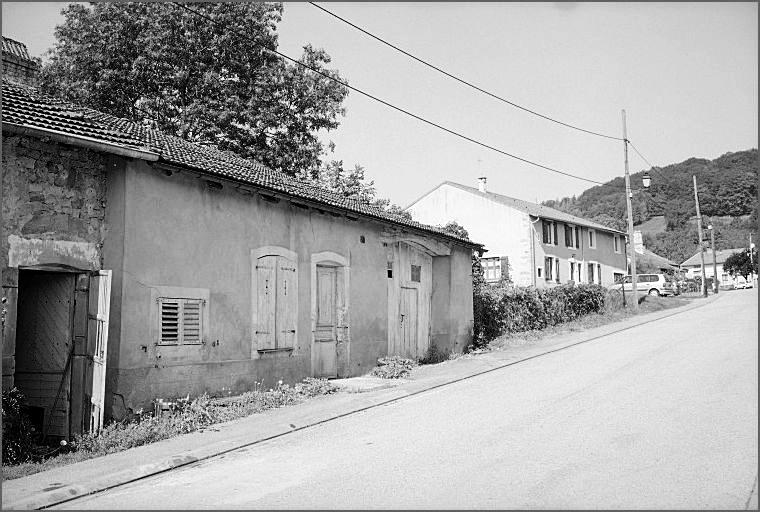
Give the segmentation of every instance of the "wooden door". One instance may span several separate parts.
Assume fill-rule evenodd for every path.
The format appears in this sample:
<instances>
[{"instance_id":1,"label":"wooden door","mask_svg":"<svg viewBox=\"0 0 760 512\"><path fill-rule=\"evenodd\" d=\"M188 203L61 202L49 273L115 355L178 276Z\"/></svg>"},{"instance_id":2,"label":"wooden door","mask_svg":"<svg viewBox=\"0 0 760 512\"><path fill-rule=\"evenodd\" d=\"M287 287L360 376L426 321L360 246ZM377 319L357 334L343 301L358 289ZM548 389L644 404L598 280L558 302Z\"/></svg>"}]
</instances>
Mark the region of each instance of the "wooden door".
<instances>
[{"instance_id":1,"label":"wooden door","mask_svg":"<svg viewBox=\"0 0 760 512\"><path fill-rule=\"evenodd\" d=\"M44 435L68 438L70 427L70 399L72 336L72 322L75 274L22 270L19 279L19 292L17 320L15 385L24 393L30 406L33 419Z\"/></svg>"},{"instance_id":2,"label":"wooden door","mask_svg":"<svg viewBox=\"0 0 760 512\"><path fill-rule=\"evenodd\" d=\"M403 357L412 358L417 357L418 347L418 324L419 320L418 313L418 288L413 288L401 287L401 293L400 316L400 329L401 351Z\"/></svg>"},{"instance_id":3,"label":"wooden door","mask_svg":"<svg viewBox=\"0 0 760 512\"><path fill-rule=\"evenodd\" d=\"M316 377L337 377L337 316L336 312L337 298L337 269L334 267L316 266L316 304L315 347Z\"/></svg>"},{"instance_id":4,"label":"wooden door","mask_svg":"<svg viewBox=\"0 0 760 512\"><path fill-rule=\"evenodd\" d=\"M96 272L91 276L89 289L88 310L87 351L90 366L85 381L85 393L89 395L89 422L88 431L93 432L99 431L103 424L103 415L105 400L106 363L110 306L111 270L102 270Z\"/></svg>"}]
</instances>

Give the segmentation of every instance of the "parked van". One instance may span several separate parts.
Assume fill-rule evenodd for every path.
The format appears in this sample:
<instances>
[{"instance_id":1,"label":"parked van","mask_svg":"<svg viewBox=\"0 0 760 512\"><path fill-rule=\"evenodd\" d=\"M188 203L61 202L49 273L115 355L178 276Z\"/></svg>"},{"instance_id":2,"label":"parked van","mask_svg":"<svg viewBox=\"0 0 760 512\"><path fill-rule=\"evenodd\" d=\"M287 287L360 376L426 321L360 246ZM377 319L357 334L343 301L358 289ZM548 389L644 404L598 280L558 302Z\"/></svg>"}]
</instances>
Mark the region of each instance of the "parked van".
<instances>
[{"instance_id":1,"label":"parked van","mask_svg":"<svg viewBox=\"0 0 760 512\"><path fill-rule=\"evenodd\" d=\"M637 274L637 291L646 293L655 296L668 296L677 294L676 287L671 277L664 274ZM632 291L632 276L626 275L624 287L625 291ZM619 289L620 285L620 280L609 287Z\"/></svg>"}]
</instances>

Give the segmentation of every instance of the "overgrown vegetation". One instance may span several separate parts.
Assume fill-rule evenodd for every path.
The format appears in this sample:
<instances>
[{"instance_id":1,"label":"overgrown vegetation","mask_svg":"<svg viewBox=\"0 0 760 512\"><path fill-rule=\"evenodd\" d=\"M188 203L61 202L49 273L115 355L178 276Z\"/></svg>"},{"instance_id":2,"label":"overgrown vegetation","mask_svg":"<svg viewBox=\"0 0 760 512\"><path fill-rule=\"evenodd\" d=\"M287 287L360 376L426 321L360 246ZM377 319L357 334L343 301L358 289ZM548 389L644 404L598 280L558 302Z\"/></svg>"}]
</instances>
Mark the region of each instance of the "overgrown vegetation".
<instances>
[{"instance_id":1,"label":"overgrown vegetation","mask_svg":"<svg viewBox=\"0 0 760 512\"><path fill-rule=\"evenodd\" d=\"M370 375L377 377L389 379L394 379L403 378L409 375L413 369L418 365L417 361L397 356L390 356L378 359L378 365L370 373Z\"/></svg>"},{"instance_id":2,"label":"overgrown vegetation","mask_svg":"<svg viewBox=\"0 0 760 512\"><path fill-rule=\"evenodd\" d=\"M66 452L52 458L37 457L31 452L16 457L14 465L7 465L11 459L5 459L7 440L9 453L17 449L16 441L23 432L6 430L6 397L3 393L3 479L17 478L60 466L121 451L203 429L215 424L240 418L268 410L299 403L316 396L333 393L337 389L325 379L308 378L294 386L280 383L275 389L264 390L259 387L242 395L218 398L202 395L194 399L178 399L171 413L154 416L148 413L139 414L130 421L110 423L98 433L78 436L64 448ZM9 396L9 406L20 403L18 395L14 395L12 404Z\"/></svg>"}]
</instances>

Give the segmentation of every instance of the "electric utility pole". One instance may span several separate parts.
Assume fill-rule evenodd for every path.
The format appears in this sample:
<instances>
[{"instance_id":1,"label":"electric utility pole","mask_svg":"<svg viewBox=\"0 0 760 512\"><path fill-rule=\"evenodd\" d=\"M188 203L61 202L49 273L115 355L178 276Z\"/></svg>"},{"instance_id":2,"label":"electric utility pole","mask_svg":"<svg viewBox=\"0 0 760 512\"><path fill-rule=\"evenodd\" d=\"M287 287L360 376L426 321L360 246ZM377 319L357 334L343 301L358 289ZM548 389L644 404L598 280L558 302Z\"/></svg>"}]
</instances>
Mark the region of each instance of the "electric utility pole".
<instances>
[{"instance_id":1,"label":"electric utility pole","mask_svg":"<svg viewBox=\"0 0 760 512\"><path fill-rule=\"evenodd\" d=\"M628 239L631 250L631 275L632 281L633 299L632 303L634 312L638 312L638 300L636 258L636 253L634 245L634 241L633 218L632 213L630 180L628 158L626 119L625 109L622 109L622 125L623 131L624 153L625 177L625 189L628 223Z\"/></svg>"},{"instance_id":2,"label":"electric utility pole","mask_svg":"<svg viewBox=\"0 0 760 512\"><path fill-rule=\"evenodd\" d=\"M705 297L707 297L706 279L705 270L704 247L702 225L702 220L700 212L697 188L696 176L693 174L693 184L697 216L697 220L699 243L699 249L701 264L701 294Z\"/></svg>"}]
</instances>

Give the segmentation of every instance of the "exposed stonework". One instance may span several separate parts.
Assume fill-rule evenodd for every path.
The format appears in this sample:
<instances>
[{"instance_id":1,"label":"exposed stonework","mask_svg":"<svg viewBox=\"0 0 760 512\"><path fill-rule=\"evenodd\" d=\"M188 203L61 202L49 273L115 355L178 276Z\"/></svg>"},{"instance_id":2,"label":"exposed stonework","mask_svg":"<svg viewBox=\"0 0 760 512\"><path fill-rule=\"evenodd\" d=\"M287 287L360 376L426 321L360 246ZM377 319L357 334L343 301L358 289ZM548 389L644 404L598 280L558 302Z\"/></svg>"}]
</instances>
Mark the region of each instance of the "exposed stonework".
<instances>
[{"instance_id":1,"label":"exposed stonework","mask_svg":"<svg viewBox=\"0 0 760 512\"><path fill-rule=\"evenodd\" d=\"M97 248L97 264L102 264L100 252L105 235L106 168L108 157L96 152L41 139L7 134L3 139L3 191L2 214L6 235L0 242L3 267L19 262L17 253L10 262L10 239L14 237L14 250L18 251L24 240L35 243L38 248L44 246L56 247L61 244L45 244L41 241L59 241L78 242L77 247L87 247L82 268L92 268L92 247ZM37 261L41 264L48 263L72 264L64 261ZM55 252L46 250L37 254L49 254L55 259Z\"/></svg>"}]
</instances>

